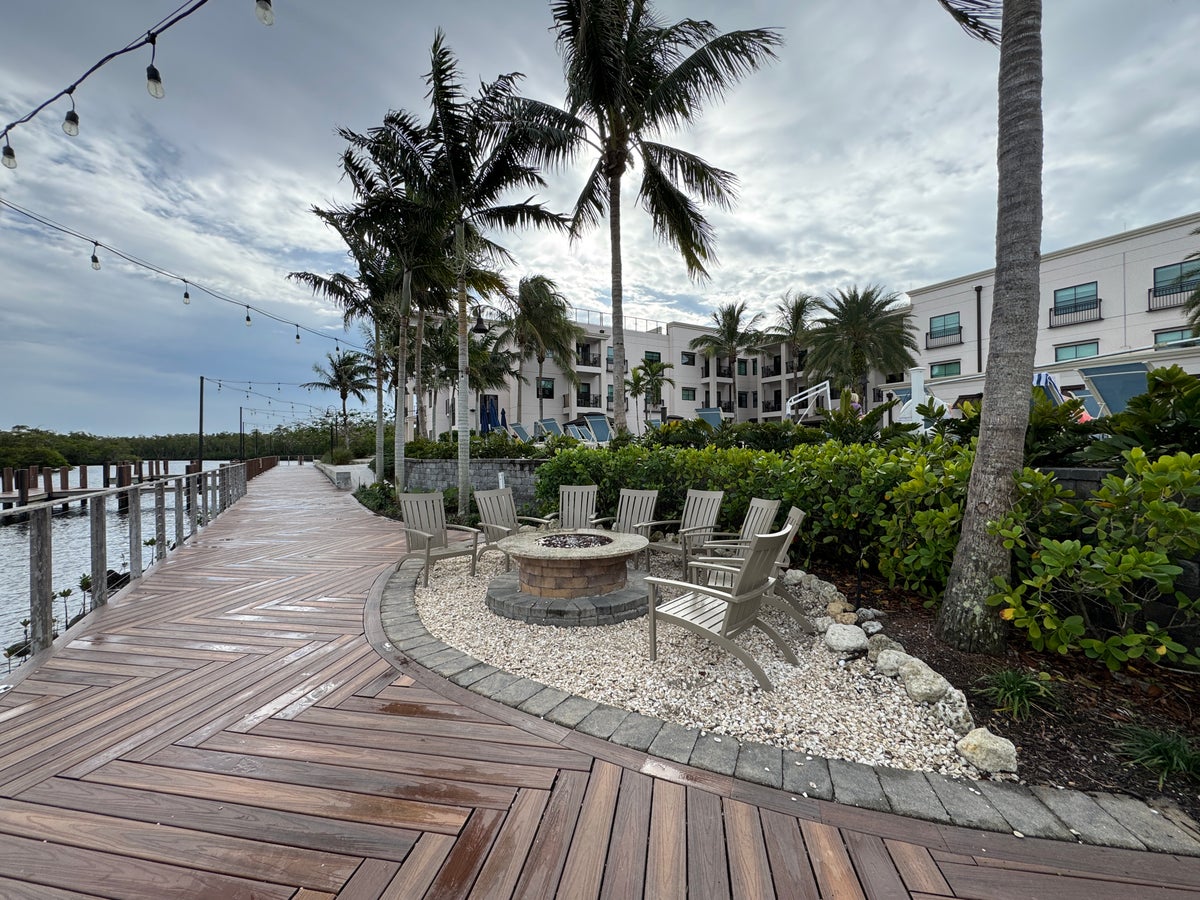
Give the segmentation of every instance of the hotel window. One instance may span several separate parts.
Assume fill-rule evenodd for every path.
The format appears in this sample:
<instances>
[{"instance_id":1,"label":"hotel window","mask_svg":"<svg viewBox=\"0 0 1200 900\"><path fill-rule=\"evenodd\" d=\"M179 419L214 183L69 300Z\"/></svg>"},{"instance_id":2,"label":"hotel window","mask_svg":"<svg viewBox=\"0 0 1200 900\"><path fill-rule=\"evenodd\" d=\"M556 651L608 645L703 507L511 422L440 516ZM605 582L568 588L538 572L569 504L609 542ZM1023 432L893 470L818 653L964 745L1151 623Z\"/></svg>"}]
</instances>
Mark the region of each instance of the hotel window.
<instances>
[{"instance_id":1,"label":"hotel window","mask_svg":"<svg viewBox=\"0 0 1200 900\"><path fill-rule=\"evenodd\" d=\"M961 374L961 360L950 361L937 363L933 363L930 368L930 375L931 379L945 377L957 376Z\"/></svg>"},{"instance_id":2,"label":"hotel window","mask_svg":"<svg viewBox=\"0 0 1200 900\"><path fill-rule=\"evenodd\" d=\"M1098 356L1098 341L1091 341L1065 345L1055 347L1055 362L1067 361Z\"/></svg>"},{"instance_id":3,"label":"hotel window","mask_svg":"<svg viewBox=\"0 0 1200 900\"><path fill-rule=\"evenodd\" d=\"M681 351L681 365L688 366L696 366L696 353L692 351Z\"/></svg>"},{"instance_id":4,"label":"hotel window","mask_svg":"<svg viewBox=\"0 0 1200 900\"><path fill-rule=\"evenodd\" d=\"M643 358L643 361L647 363L652 362L656 363L661 362L661 353L657 351L645 351Z\"/></svg>"},{"instance_id":5,"label":"hotel window","mask_svg":"<svg viewBox=\"0 0 1200 900\"><path fill-rule=\"evenodd\" d=\"M958 336L960 329L960 316L958 312L930 317L929 338L934 339Z\"/></svg>"},{"instance_id":6,"label":"hotel window","mask_svg":"<svg viewBox=\"0 0 1200 900\"><path fill-rule=\"evenodd\" d=\"M739 408L748 408L748 392L743 391L739 391L737 395L737 404Z\"/></svg>"},{"instance_id":7,"label":"hotel window","mask_svg":"<svg viewBox=\"0 0 1200 900\"><path fill-rule=\"evenodd\" d=\"M759 359L755 358L751 360L752 366L752 375L758 376L758 360Z\"/></svg>"},{"instance_id":8,"label":"hotel window","mask_svg":"<svg viewBox=\"0 0 1200 900\"><path fill-rule=\"evenodd\" d=\"M540 399L553 399L554 395L554 378L540 378L537 384L537 397Z\"/></svg>"},{"instance_id":9,"label":"hotel window","mask_svg":"<svg viewBox=\"0 0 1200 900\"><path fill-rule=\"evenodd\" d=\"M1162 331L1158 331L1154 333L1154 343L1156 348L1162 345L1172 344L1176 347L1189 347L1196 346L1200 341L1196 340L1188 340L1196 337L1190 329L1184 328ZM1186 341L1188 343L1173 343Z\"/></svg>"},{"instance_id":10,"label":"hotel window","mask_svg":"<svg viewBox=\"0 0 1200 900\"><path fill-rule=\"evenodd\" d=\"M684 387L682 390L682 400L686 402L694 402L696 399L696 389L693 387Z\"/></svg>"},{"instance_id":11,"label":"hotel window","mask_svg":"<svg viewBox=\"0 0 1200 900\"><path fill-rule=\"evenodd\" d=\"M739 376L743 376L747 375L747 361L744 359L737 359L737 373Z\"/></svg>"},{"instance_id":12,"label":"hotel window","mask_svg":"<svg viewBox=\"0 0 1200 900\"><path fill-rule=\"evenodd\" d=\"M1054 294L1054 315L1065 315L1073 313L1096 309L1098 301L1097 281L1056 290Z\"/></svg>"},{"instance_id":13,"label":"hotel window","mask_svg":"<svg viewBox=\"0 0 1200 900\"><path fill-rule=\"evenodd\" d=\"M710 391L705 389L704 396L704 407L707 408L711 407L710 400Z\"/></svg>"},{"instance_id":14,"label":"hotel window","mask_svg":"<svg viewBox=\"0 0 1200 900\"><path fill-rule=\"evenodd\" d=\"M1184 262L1155 268L1153 294L1157 296L1192 291L1200 286L1200 260L1190 260Z\"/></svg>"}]
</instances>

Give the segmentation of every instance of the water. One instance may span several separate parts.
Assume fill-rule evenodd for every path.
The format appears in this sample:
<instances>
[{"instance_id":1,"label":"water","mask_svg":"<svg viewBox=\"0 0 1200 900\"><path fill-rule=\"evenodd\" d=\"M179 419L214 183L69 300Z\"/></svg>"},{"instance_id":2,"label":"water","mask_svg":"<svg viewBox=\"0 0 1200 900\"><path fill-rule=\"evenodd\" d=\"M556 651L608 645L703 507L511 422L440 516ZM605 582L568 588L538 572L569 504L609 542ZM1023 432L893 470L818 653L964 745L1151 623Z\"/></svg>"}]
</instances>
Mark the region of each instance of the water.
<instances>
[{"instance_id":1,"label":"water","mask_svg":"<svg viewBox=\"0 0 1200 900\"><path fill-rule=\"evenodd\" d=\"M54 603L55 630L60 631L66 622L79 613L87 596L79 589L80 576L91 571L90 521L87 508L74 499L65 512L56 505L52 512L52 585L55 592L70 588L73 593L65 599L56 596ZM29 618L29 525L21 523L0 527L0 650L24 638L25 632L20 620ZM117 498L111 495L106 501L107 568L127 575L136 564L144 571L154 562L156 547L143 545L130 556L129 537L129 512L117 512ZM153 487L146 486L141 493L141 526L143 542L155 538L155 500ZM173 483L168 482L165 491L167 546L175 540L175 497ZM103 483L101 466L88 466L88 485L99 489ZM183 474L186 462L171 461L168 468L172 476ZM78 485L78 471L72 470L69 483L74 487ZM222 463L206 461L205 470L217 469ZM184 536L189 537L193 528L184 520Z\"/></svg>"}]
</instances>

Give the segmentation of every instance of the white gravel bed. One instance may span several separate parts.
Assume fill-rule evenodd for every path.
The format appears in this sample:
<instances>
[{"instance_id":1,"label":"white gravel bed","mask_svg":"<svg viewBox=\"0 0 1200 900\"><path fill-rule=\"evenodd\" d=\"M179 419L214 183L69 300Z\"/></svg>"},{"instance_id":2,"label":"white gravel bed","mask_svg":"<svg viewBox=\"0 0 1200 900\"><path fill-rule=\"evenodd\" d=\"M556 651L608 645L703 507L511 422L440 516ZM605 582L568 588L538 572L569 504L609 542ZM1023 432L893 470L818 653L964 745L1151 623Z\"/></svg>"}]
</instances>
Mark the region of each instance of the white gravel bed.
<instances>
[{"instance_id":1,"label":"white gravel bed","mask_svg":"<svg viewBox=\"0 0 1200 900\"><path fill-rule=\"evenodd\" d=\"M824 757L979 779L980 773L957 755L954 732L938 721L929 709L909 699L899 681L875 674L866 658L843 662L817 638L803 633L790 618L771 609L764 617L790 640L801 664L789 665L766 635L753 628L736 639L763 667L776 690L766 693L742 664L694 634L671 624L658 624L658 660L649 660L647 620L645 616L616 625L572 628L528 625L495 615L484 605L487 581L504 570L500 554L492 551L479 561L477 577L470 576L468 560L453 559L436 564L429 588L417 587L414 600L427 631L448 644L491 665L586 698L702 730ZM653 561L652 574L678 578L678 562L664 557Z\"/></svg>"}]
</instances>

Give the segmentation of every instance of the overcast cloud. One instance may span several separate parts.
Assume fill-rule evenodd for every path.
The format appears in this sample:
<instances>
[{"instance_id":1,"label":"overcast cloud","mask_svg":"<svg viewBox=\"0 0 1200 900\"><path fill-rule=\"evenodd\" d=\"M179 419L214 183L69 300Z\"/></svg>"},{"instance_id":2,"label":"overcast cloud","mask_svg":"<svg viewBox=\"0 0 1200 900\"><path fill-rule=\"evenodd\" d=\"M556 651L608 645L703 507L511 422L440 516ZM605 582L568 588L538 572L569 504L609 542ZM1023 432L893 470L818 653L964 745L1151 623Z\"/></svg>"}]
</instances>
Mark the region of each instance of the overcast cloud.
<instances>
[{"instance_id":1,"label":"overcast cloud","mask_svg":"<svg viewBox=\"0 0 1200 900\"><path fill-rule=\"evenodd\" d=\"M217 0L160 37L157 54L167 98L155 102L143 87L147 52L108 64L75 92L82 133L71 140L59 128L70 102L59 102L11 134L19 169L0 169L0 197L234 299L353 345L362 339L341 329L340 314L284 278L290 270L346 270L344 248L308 209L349 198L339 178L337 126L366 131L396 107L426 114L424 75L435 28L442 27L470 85L518 70L528 95L561 103L562 77L546 3L539 0L414 2L276 0L276 25L266 29L255 20L252 0ZM786 289L820 292L875 282L900 292L994 265L996 50L965 36L933 0L758 0L731 7L708 0L661 0L662 18L708 18L721 29L778 26L786 38L778 62L747 78L693 130L666 138L739 175L741 200L733 211L707 210L717 235L719 262L707 283L691 283L678 256L655 242L644 213L633 208L636 178L627 178L624 267L627 314L664 321L704 321L720 303L736 300L768 312ZM182 303L183 285L104 255L100 273L89 268L90 247L0 208L0 429L18 424L101 434L160 434L196 430L199 377L252 384L265 397L208 388L205 430L237 430L239 406L301 416L336 399L296 388L334 343L258 316L245 328L245 309L191 291L191 305ZM1049 251L1200 209L1200 107L1193 100L1200 73L1200 5L1184 0L1051 0L1045 17L1045 249ZM0 71L0 121L16 120L177 7L176 0L17 0L6 4ZM564 237L525 233L497 236L517 260L509 275L546 273L579 308L608 308L608 240L601 230L570 246ZM580 171L547 173L546 205L565 211L581 186ZM246 420L268 430L281 420L247 412Z\"/></svg>"}]
</instances>

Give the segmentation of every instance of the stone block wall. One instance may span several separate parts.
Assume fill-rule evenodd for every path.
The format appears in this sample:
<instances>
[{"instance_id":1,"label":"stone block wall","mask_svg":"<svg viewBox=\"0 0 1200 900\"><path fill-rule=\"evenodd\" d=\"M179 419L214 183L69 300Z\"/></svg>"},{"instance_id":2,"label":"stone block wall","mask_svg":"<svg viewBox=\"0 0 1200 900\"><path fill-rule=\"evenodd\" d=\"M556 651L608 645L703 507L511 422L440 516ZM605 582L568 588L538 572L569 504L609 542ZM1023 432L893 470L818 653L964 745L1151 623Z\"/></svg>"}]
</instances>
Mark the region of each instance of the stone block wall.
<instances>
[{"instance_id":1,"label":"stone block wall","mask_svg":"<svg viewBox=\"0 0 1200 900\"><path fill-rule=\"evenodd\" d=\"M506 487L512 488L515 503L520 511L523 506L534 501L535 470L543 460L519 459L472 459L469 464L471 485L477 490L488 490L499 488L499 476L503 472ZM457 486L458 474L458 460L443 460L405 459L405 487L410 492L438 491Z\"/></svg>"}]
</instances>

